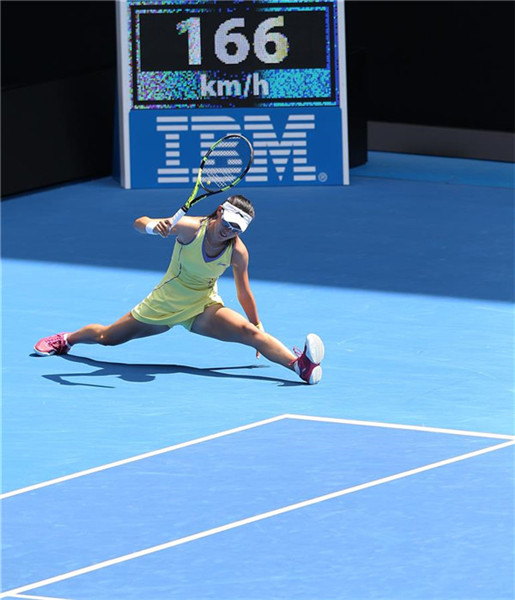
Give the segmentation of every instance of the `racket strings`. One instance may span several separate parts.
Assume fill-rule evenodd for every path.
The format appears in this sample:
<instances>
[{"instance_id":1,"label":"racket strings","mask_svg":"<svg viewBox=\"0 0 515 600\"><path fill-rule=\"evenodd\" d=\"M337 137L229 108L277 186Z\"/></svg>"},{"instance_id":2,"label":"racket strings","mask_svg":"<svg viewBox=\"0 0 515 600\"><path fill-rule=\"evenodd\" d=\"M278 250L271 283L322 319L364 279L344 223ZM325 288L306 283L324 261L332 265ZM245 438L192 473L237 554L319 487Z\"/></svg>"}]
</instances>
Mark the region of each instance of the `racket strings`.
<instances>
[{"instance_id":1,"label":"racket strings","mask_svg":"<svg viewBox=\"0 0 515 600\"><path fill-rule=\"evenodd\" d=\"M223 189L231 186L243 176L247 169L252 159L252 151L247 142L243 139L234 137L224 140L210 151L206 158L202 172L201 178L203 187L207 189Z\"/></svg>"}]
</instances>

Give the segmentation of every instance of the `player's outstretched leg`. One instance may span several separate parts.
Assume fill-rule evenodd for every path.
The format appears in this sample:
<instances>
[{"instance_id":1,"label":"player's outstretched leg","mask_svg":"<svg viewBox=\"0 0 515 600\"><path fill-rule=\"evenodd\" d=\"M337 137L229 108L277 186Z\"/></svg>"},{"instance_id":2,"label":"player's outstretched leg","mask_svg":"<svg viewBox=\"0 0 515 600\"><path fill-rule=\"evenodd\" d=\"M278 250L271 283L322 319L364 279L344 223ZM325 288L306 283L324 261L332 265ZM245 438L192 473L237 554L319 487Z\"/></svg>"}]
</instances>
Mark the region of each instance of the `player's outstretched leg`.
<instances>
[{"instance_id":1,"label":"player's outstretched leg","mask_svg":"<svg viewBox=\"0 0 515 600\"><path fill-rule=\"evenodd\" d=\"M293 370L308 384L314 384L319 382L322 376L322 370L320 363L324 356L324 346L320 337L312 333L308 334L303 352L295 348L293 353L277 339L248 322L243 316L229 308L218 305L212 305L196 318L190 330L194 333L225 341L241 343L252 347L269 360Z\"/></svg>"},{"instance_id":2,"label":"player's outstretched leg","mask_svg":"<svg viewBox=\"0 0 515 600\"><path fill-rule=\"evenodd\" d=\"M76 344L100 344L106 346L114 346L122 344L134 339L156 335L168 331L169 327L165 325L156 325L144 323L136 320L129 312L111 325L91 324L71 333L61 333L40 339L34 347L36 353L43 356L66 354Z\"/></svg>"},{"instance_id":3,"label":"player's outstretched leg","mask_svg":"<svg viewBox=\"0 0 515 600\"><path fill-rule=\"evenodd\" d=\"M324 345L320 337L313 333L307 335L304 349L302 352L297 348L293 349L298 358L291 365L297 374L305 381L309 384L316 384L321 380L322 374L322 368L320 364L324 357L325 352Z\"/></svg>"}]
</instances>

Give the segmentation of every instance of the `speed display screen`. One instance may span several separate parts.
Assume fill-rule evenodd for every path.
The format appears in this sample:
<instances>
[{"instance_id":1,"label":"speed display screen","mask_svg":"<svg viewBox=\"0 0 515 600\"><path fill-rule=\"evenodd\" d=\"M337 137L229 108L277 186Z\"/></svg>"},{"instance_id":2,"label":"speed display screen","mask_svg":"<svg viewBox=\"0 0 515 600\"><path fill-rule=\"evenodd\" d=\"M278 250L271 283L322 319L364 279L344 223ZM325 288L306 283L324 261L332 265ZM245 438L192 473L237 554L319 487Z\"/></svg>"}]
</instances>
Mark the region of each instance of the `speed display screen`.
<instances>
[{"instance_id":1,"label":"speed display screen","mask_svg":"<svg viewBox=\"0 0 515 600\"><path fill-rule=\"evenodd\" d=\"M251 0L217 2L208 0L193 2L139 2L131 5L129 36L132 104L133 108L319 106L337 106L339 101L336 50L336 1L322 1Z\"/></svg>"}]
</instances>

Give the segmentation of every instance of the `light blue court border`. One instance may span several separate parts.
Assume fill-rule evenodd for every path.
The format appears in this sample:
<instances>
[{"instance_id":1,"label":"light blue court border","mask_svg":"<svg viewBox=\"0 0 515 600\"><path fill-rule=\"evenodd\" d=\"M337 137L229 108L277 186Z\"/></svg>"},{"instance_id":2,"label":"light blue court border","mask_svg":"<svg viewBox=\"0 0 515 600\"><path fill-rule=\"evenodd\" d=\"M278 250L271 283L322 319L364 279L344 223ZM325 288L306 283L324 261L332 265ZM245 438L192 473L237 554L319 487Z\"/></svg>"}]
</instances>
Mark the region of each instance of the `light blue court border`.
<instances>
[{"instance_id":1,"label":"light blue court border","mask_svg":"<svg viewBox=\"0 0 515 600\"><path fill-rule=\"evenodd\" d=\"M383 152L369 152L367 164L351 169L351 184L353 176L430 182L514 189L515 186L515 164L491 161L408 154L398 154Z\"/></svg>"},{"instance_id":2,"label":"light blue court border","mask_svg":"<svg viewBox=\"0 0 515 600\"><path fill-rule=\"evenodd\" d=\"M7 546L6 571L16 587L0 594L0 598L21 595L49 585L52 597L92 598L65 582L160 552L339 498L513 446L515 437L497 434L291 414L285 414L24 488L3 495L5 513L11 514L4 536ZM180 534L164 541L160 521L170 505ZM73 557L74 532L92 545L83 549L79 557ZM207 455L200 444L217 441L247 431L247 438L230 437L228 445L210 445ZM58 521L65 527L68 536L63 540L63 528L58 526L54 546L50 524ZM174 464L159 464L154 460L170 459L172 452L187 448L189 453L173 455ZM185 508L183 498L192 492L183 484L199 479ZM97 600L118 597L114 591L105 594L98 590ZM350 432L343 436L335 425L352 426ZM112 494L120 493L121 505L111 496L108 507L103 501ZM85 512L94 510L84 535ZM111 529L116 518L121 520L121 529ZM284 447L284 455L277 458L276 453L279 446ZM65 590L54 589L55 584L66 584ZM148 493L158 504L148 505ZM139 598L144 587L129 597ZM460 482L455 480L454 486L459 495ZM224 473L224 460L231 474ZM135 503L144 513L134 512ZM66 517L79 523L66 523ZM25 583L28 576L34 581ZM144 544L142 537L150 537Z\"/></svg>"}]
</instances>

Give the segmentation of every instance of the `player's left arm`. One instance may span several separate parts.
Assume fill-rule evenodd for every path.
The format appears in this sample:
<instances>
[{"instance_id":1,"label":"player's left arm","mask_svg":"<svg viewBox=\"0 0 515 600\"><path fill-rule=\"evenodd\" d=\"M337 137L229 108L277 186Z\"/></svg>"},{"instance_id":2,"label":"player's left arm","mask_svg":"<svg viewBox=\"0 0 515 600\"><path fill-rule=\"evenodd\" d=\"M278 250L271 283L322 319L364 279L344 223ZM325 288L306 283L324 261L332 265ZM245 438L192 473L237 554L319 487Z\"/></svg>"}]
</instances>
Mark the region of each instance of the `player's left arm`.
<instances>
[{"instance_id":1,"label":"player's left arm","mask_svg":"<svg viewBox=\"0 0 515 600\"><path fill-rule=\"evenodd\" d=\"M238 300L250 322L257 326L260 323L255 299L250 286L248 273L249 257L248 250L240 239L236 238L231 264L232 265Z\"/></svg>"}]
</instances>

